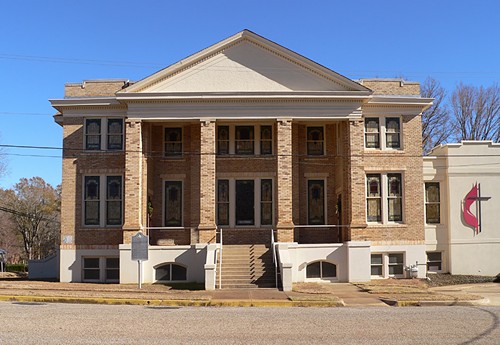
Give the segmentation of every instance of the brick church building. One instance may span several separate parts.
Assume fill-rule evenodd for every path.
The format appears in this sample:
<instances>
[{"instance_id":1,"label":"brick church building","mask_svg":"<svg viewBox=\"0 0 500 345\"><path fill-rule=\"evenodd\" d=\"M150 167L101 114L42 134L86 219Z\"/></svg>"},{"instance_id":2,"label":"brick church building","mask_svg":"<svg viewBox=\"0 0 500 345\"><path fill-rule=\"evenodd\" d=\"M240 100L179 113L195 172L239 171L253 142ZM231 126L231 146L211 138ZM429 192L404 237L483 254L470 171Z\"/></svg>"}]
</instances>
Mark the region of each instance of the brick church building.
<instances>
[{"instance_id":1,"label":"brick church building","mask_svg":"<svg viewBox=\"0 0 500 345\"><path fill-rule=\"evenodd\" d=\"M426 258L421 137L421 114L433 101L421 97L418 83L394 79L373 79L351 80L252 32L245 30L135 83L127 80L100 80L66 85L64 98L50 100L57 112L54 120L63 127L63 164L60 263L60 281L137 283L137 262L131 260L131 238L139 232L148 236L149 260L142 262L144 283L189 281L204 283L207 290L220 286L264 286L278 284L288 290L295 281L365 281L377 277L404 277L408 266L417 265L419 277L425 277Z\"/></svg>"}]
</instances>

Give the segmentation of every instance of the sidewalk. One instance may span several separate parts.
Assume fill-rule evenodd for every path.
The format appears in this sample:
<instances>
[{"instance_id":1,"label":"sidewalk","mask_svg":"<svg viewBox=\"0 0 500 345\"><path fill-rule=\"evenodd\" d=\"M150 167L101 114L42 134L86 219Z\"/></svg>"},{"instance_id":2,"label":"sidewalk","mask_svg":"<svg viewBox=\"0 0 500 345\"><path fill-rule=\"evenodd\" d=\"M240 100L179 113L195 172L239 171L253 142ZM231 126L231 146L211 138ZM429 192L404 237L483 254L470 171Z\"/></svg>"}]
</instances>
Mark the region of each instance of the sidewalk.
<instances>
[{"instance_id":1,"label":"sidewalk","mask_svg":"<svg viewBox=\"0 0 500 345\"><path fill-rule=\"evenodd\" d=\"M275 289L225 289L212 291L171 289L169 286L144 284L140 290L137 285L70 283L32 281L16 279L0 279L0 301L37 302L79 303L124 304L168 306L256 306L291 307L295 306L310 307L337 307L341 306L354 307L388 307L382 300L384 293L369 292L349 283L320 284L298 288L294 291L286 292ZM479 305L500 306L500 283L487 283L477 284L446 286L428 289L433 293L448 297L448 300L419 300L419 295L409 303L408 299L397 301L394 305L404 306L409 305ZM483 299L477 299L479 295Z\"/></svg>"},{"instance_id":2,"label":"sidewalk","mask_svg":"<svg viewBox=\"0 0 500 345\"><path fill-rule=\"evenodd\" d=\"M170 306L264 306L287 307L297 306L308 307L371 306L387 306L376 297L378 296L371 295L352 285L345 283L331 284L331 293L322 293L286 292L275 289L225 289L212 291L198 290L174 290L167 286L144 284L140 290L136 285L102 284L70 283L49 282L7 279L0 279L0 301L37 302L86 303L117 304L155 305Z\"/></svg>"}]
</instances>

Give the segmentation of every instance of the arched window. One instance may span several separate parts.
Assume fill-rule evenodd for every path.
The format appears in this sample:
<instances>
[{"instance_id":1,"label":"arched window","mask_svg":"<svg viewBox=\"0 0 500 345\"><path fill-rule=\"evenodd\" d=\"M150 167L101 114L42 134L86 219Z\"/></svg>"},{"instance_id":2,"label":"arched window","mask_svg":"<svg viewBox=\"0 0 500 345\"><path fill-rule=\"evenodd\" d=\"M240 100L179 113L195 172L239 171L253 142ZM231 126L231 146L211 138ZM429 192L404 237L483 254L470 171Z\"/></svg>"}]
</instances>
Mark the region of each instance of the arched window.
<instances>
[{"instance_id":1,"label":"arched window","mask_svg":"<svg viewBox=\"0 0 500 345\"><path fill-rule=\"evenodd\" d=\"M156 281L166 282L169 281L183 281L187 280L187 268L183 266L177 264L171 263L163 264L155 268L155 277Z\"/></svg>"},{"instance_id":2,"label":"arched window","mask_svg":"<svg viewBox=\"0 0 500 345\"><path fill-rule=\"evenodd\" d=\"M306 268L306 278L329 279L336 278L337 274L336 269L336 265L325 261L319 261L308 264Z\"/></svg>"}]
</instances>

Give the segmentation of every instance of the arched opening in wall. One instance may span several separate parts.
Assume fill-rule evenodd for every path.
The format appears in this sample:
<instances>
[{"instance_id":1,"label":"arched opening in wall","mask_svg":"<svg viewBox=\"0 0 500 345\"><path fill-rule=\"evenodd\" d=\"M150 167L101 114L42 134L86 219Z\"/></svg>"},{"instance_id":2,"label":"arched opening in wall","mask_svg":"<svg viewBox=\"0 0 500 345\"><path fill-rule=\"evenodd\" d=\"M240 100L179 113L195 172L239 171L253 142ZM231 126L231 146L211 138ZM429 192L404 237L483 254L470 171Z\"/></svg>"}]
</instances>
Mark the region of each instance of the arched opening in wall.
<instances>
[{"instance_id":1,"label":"arched opening in wall","mask_svg":"<svg viewBox=\"0 0 500 345\"><path fill-rule=\"evenodd\" d=\"M156 267L155 268L155 280L158 282L164 282L187 281L187 268L183 266L173 263L165 263L167 264L162 264Z\"/></svg>"},{"instance_id":2,"label":"arched opening in wall","mask_svg":"<svg viewBox=\"0 0 500 345\"><path fill-rule=\"evenodd\" d=\"M326 261L316 261L318 262L309 263L306 268L306 278L313 280L333 280L337 278L337 269L336 265Z\"/></svg>"}]
</instances>

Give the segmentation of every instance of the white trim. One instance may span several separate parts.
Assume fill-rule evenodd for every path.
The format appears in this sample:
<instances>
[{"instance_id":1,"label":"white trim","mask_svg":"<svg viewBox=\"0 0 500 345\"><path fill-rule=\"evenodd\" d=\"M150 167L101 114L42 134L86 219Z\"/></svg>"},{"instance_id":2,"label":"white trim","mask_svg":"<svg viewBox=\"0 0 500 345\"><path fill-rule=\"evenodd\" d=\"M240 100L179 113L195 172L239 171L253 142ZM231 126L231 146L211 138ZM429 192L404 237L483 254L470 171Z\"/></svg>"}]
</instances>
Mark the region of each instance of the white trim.
<instances>
[{"instance_id":1,"label":"white trim","mask_svg":"<svg viewBox=\"0 0 500 345\"><path fill-rule=\"evenodd\" d=\"M216 145L216 157L221 158L230 156L253 157L259 157L261 158L272 157L276 152L275 142L276 138L276 132L275 121L263 121L262 123L248 122L249 121L241 122L216 122L216 135L215 139ZM253 141L253 154L236 154L236 127L240 126L246 126L253 127L254 136ZM261 155L261 144L260 140L261 134L261 126L271 126L271 132L272 136L271 140L272 148L272 153L270 154ZM229 154L218 154L219 149L218 144L218 126L224 126L228 127L229 133Z\"/></svg>"}]
</instances>

